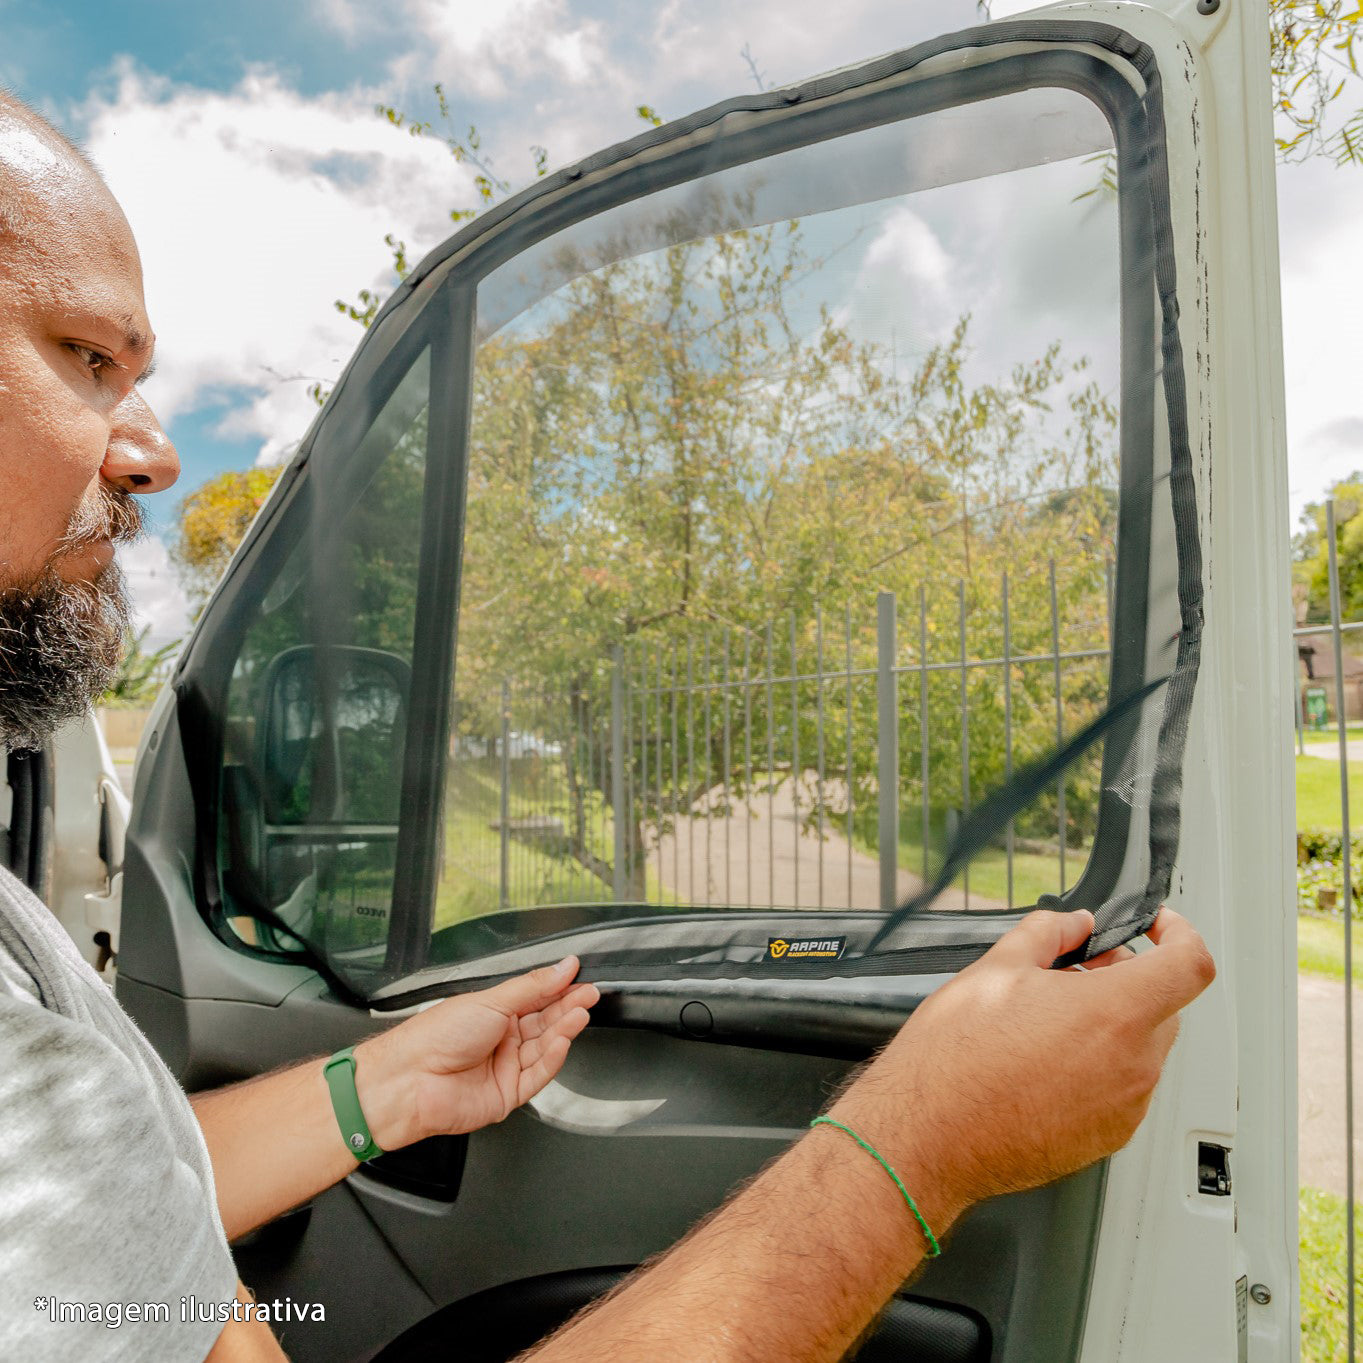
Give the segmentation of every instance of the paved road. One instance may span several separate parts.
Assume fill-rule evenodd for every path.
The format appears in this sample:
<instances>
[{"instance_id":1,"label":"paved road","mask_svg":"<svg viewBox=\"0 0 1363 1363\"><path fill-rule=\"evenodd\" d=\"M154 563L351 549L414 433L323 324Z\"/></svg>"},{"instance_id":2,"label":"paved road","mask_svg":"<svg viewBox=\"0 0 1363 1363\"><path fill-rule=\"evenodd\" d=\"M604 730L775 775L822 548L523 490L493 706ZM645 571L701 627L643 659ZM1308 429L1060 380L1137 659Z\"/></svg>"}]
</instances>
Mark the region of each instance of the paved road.
<instances>
[{"instance_id":1,"label":"paved road","mask_svg":"<svg viewBox=\"0 0 1363 1363\"><path fill-rule=\"evenodd\" d=\"M1303 741L1302 752L1306 756L1338 761L1339 751L1337 738L1326 741ZM1363 760L1363 738L1350 736L1346 739L1348 760L1353 761Z\"/></svg>"},{"instance_id":2,"label":"paved road","mask_svg":"<svg viewBox=\"0 0 1363 1363\"><path fill-rule=\"evenodd\" d=\"M727 809L719 788L697 801L698 816L678 819L676 829L649 851L649 865L667 890L690 904L816 908L879 908L879 866L875 858L853 847L838 829L846 824L842 815L826 819L821 841L816 828L806 826L815 795L813 777L807 777L801 794L802 822L798 827L790 779L783 781L771 795L755 794L748 805L736 798ZM940 896L938 908L1006 908L1001 901L970 893L968 906L961 890L951 889ZM921 877L901 867L897 879L897 897L901 902L923 887ZM825 796L836 806L846 804L831 782Z\"/></svg>"},{"instance_id":3,"label":"paved road","mask_svg":"<svg viewBox=\"0 0 1363 1363\"><path fill-rule=\"evenodd\" d=\"M1344 1029L1344 991L1341 982L1304 973L1298 975L1299 1067L1299 1182L1344 1195L1346 1183L1346 1154L1343 1051ZM1363 1185L1363 1081L1363 989L1355 988L1353 1016L1356 1065L1355 1100L1355 1153L1356 1179Z\"/></svg>"}]
</instances>

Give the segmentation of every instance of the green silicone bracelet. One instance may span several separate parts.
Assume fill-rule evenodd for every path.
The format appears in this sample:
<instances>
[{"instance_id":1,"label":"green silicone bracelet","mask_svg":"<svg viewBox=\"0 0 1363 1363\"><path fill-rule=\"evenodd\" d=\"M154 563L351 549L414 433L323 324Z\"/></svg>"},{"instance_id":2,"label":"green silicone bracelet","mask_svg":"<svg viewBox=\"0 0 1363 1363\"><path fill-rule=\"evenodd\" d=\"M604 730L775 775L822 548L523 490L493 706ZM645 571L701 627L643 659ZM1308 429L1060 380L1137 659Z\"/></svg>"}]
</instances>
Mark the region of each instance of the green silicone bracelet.
<instances>
[{"instance_id":1,"label":"green silicone bracelet","mask_svg":"<svg viewBox=\"0 0 1363 1363\"><path fill-rule=\"evenodd\" d=\"M364 1162L384 1153L374 1140L362 1111L355 1083L356 1062L351 1046L333 1054L324 1065L324 1075L328 1086L335 1115L347 1148L357 1161Z\"/></svg>"}]
</instances>

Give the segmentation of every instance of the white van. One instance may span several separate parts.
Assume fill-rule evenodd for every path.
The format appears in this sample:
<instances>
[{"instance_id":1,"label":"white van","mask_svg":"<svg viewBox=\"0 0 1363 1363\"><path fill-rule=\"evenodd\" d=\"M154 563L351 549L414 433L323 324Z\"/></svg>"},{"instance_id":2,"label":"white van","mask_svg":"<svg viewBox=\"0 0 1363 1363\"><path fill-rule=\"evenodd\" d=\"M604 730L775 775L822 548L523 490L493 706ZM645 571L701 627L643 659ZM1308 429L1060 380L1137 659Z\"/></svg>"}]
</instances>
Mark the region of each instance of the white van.
<instances>
[{"instance_id":1,"label":"white van","mask_svg":"<svg viewBox=\"0 0 1363 1363\"><path fill-rule=\"evenodd\" d=\"M1281 1363L1297 1351L1294 968L1287 746L1286 485L1266 12L1241 0L1056 5L954 34L786 89L741 95L551 174L458 232L417 267L378 317L236 556L153 713L139 762L123 872L117 994L191 1090L349 1044L400 1011L576 951L604 999L556 1085L500 1126L385 1156L237 1248L243 1276L263 1296L326 1303L326 1321L289 1331L294 1359L507 1359L676 1237L801 1132L851 1066L1038 899L1097 911L1103 946L1139 933L1162 898L1197 924L1219 963L1217 983L1191 1008L1147 1121L1118 1157L1051 1187L976 1207L937 1259L898 1295L859 1358L927 1363ZM871 951L885 911L930 880L945 838L981 800L1104 708L1162 680L1082 761L1016 809L965 876Z\"/></svg>"}]
</instances>

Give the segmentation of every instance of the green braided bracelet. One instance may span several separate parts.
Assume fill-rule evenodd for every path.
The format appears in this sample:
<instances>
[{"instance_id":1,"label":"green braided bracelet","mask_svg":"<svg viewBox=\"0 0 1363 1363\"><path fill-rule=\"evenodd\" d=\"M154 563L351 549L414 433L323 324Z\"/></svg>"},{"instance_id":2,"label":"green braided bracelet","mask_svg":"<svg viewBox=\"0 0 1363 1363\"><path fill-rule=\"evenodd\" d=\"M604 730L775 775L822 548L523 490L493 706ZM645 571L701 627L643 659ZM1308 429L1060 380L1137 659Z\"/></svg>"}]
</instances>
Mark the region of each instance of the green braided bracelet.
<instances>
[{"instance_id":1,"label":"green braided bracelet","mask_svg":"<svg viewBox=\"0 0 1363 1363\"><path fill-rule=\"evenodd\" d=\"M939 1257L941 1250L938 1242L909 1192L895 1170L878 1151L849 1127L827 1115L819 1115L810 1122L810 1127L824 1124L844 1132L877 1161L895 1184L925 1237L928 1247L927 1255L929 1259Z\"/></svg>"}]
</instances>

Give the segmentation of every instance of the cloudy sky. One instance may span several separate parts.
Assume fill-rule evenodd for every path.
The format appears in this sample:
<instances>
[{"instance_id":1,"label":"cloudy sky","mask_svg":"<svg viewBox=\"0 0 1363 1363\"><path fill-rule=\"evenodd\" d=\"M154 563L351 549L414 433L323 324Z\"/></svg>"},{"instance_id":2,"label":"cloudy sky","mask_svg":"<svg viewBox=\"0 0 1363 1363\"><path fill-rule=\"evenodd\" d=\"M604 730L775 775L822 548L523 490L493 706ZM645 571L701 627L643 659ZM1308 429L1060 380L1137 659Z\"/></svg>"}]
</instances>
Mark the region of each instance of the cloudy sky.
<instances>
[{"instance_id":1,"label":"cloudy sky","mask_svg":"<svg viewBox=\"0 0 1363 1363\"><path fill-rule=\"evenodd\" d=\"M151 500L163 535L183 494L217 472L283 458L312 419L307 384L334 378L360 335L333 300L392 285L384 236L394 232L418 256L448 234L450 209L473 204L472 168L454 163L440 143L396 131L374 113L379 102L431 117L433 82L444 82L456 127L477 123L497 171L515 185L531 178L533 146L544 146L553 167L639 131L638 104L673 117L764 82L785 83L974 22L975 0L844 0L832 11L823 0L658 0L396 0L381 6L356 0L240 0L232 7L138 0L111 7L84 0L0 0L0 79L84 140L124 205L142 247L160 368L146 390L182 453L181 486ZM1357 318L1363 315L1363 273L1357 266L1357 224L1363 220L1363 172L1312 164L1282 168L1279 177L1293 507L1363 461L1363 391L1357 381ZM184 629L184 604L159 537L133 550L129 565L141 611L163 639Z\"/></svg>"}]
</instances>

